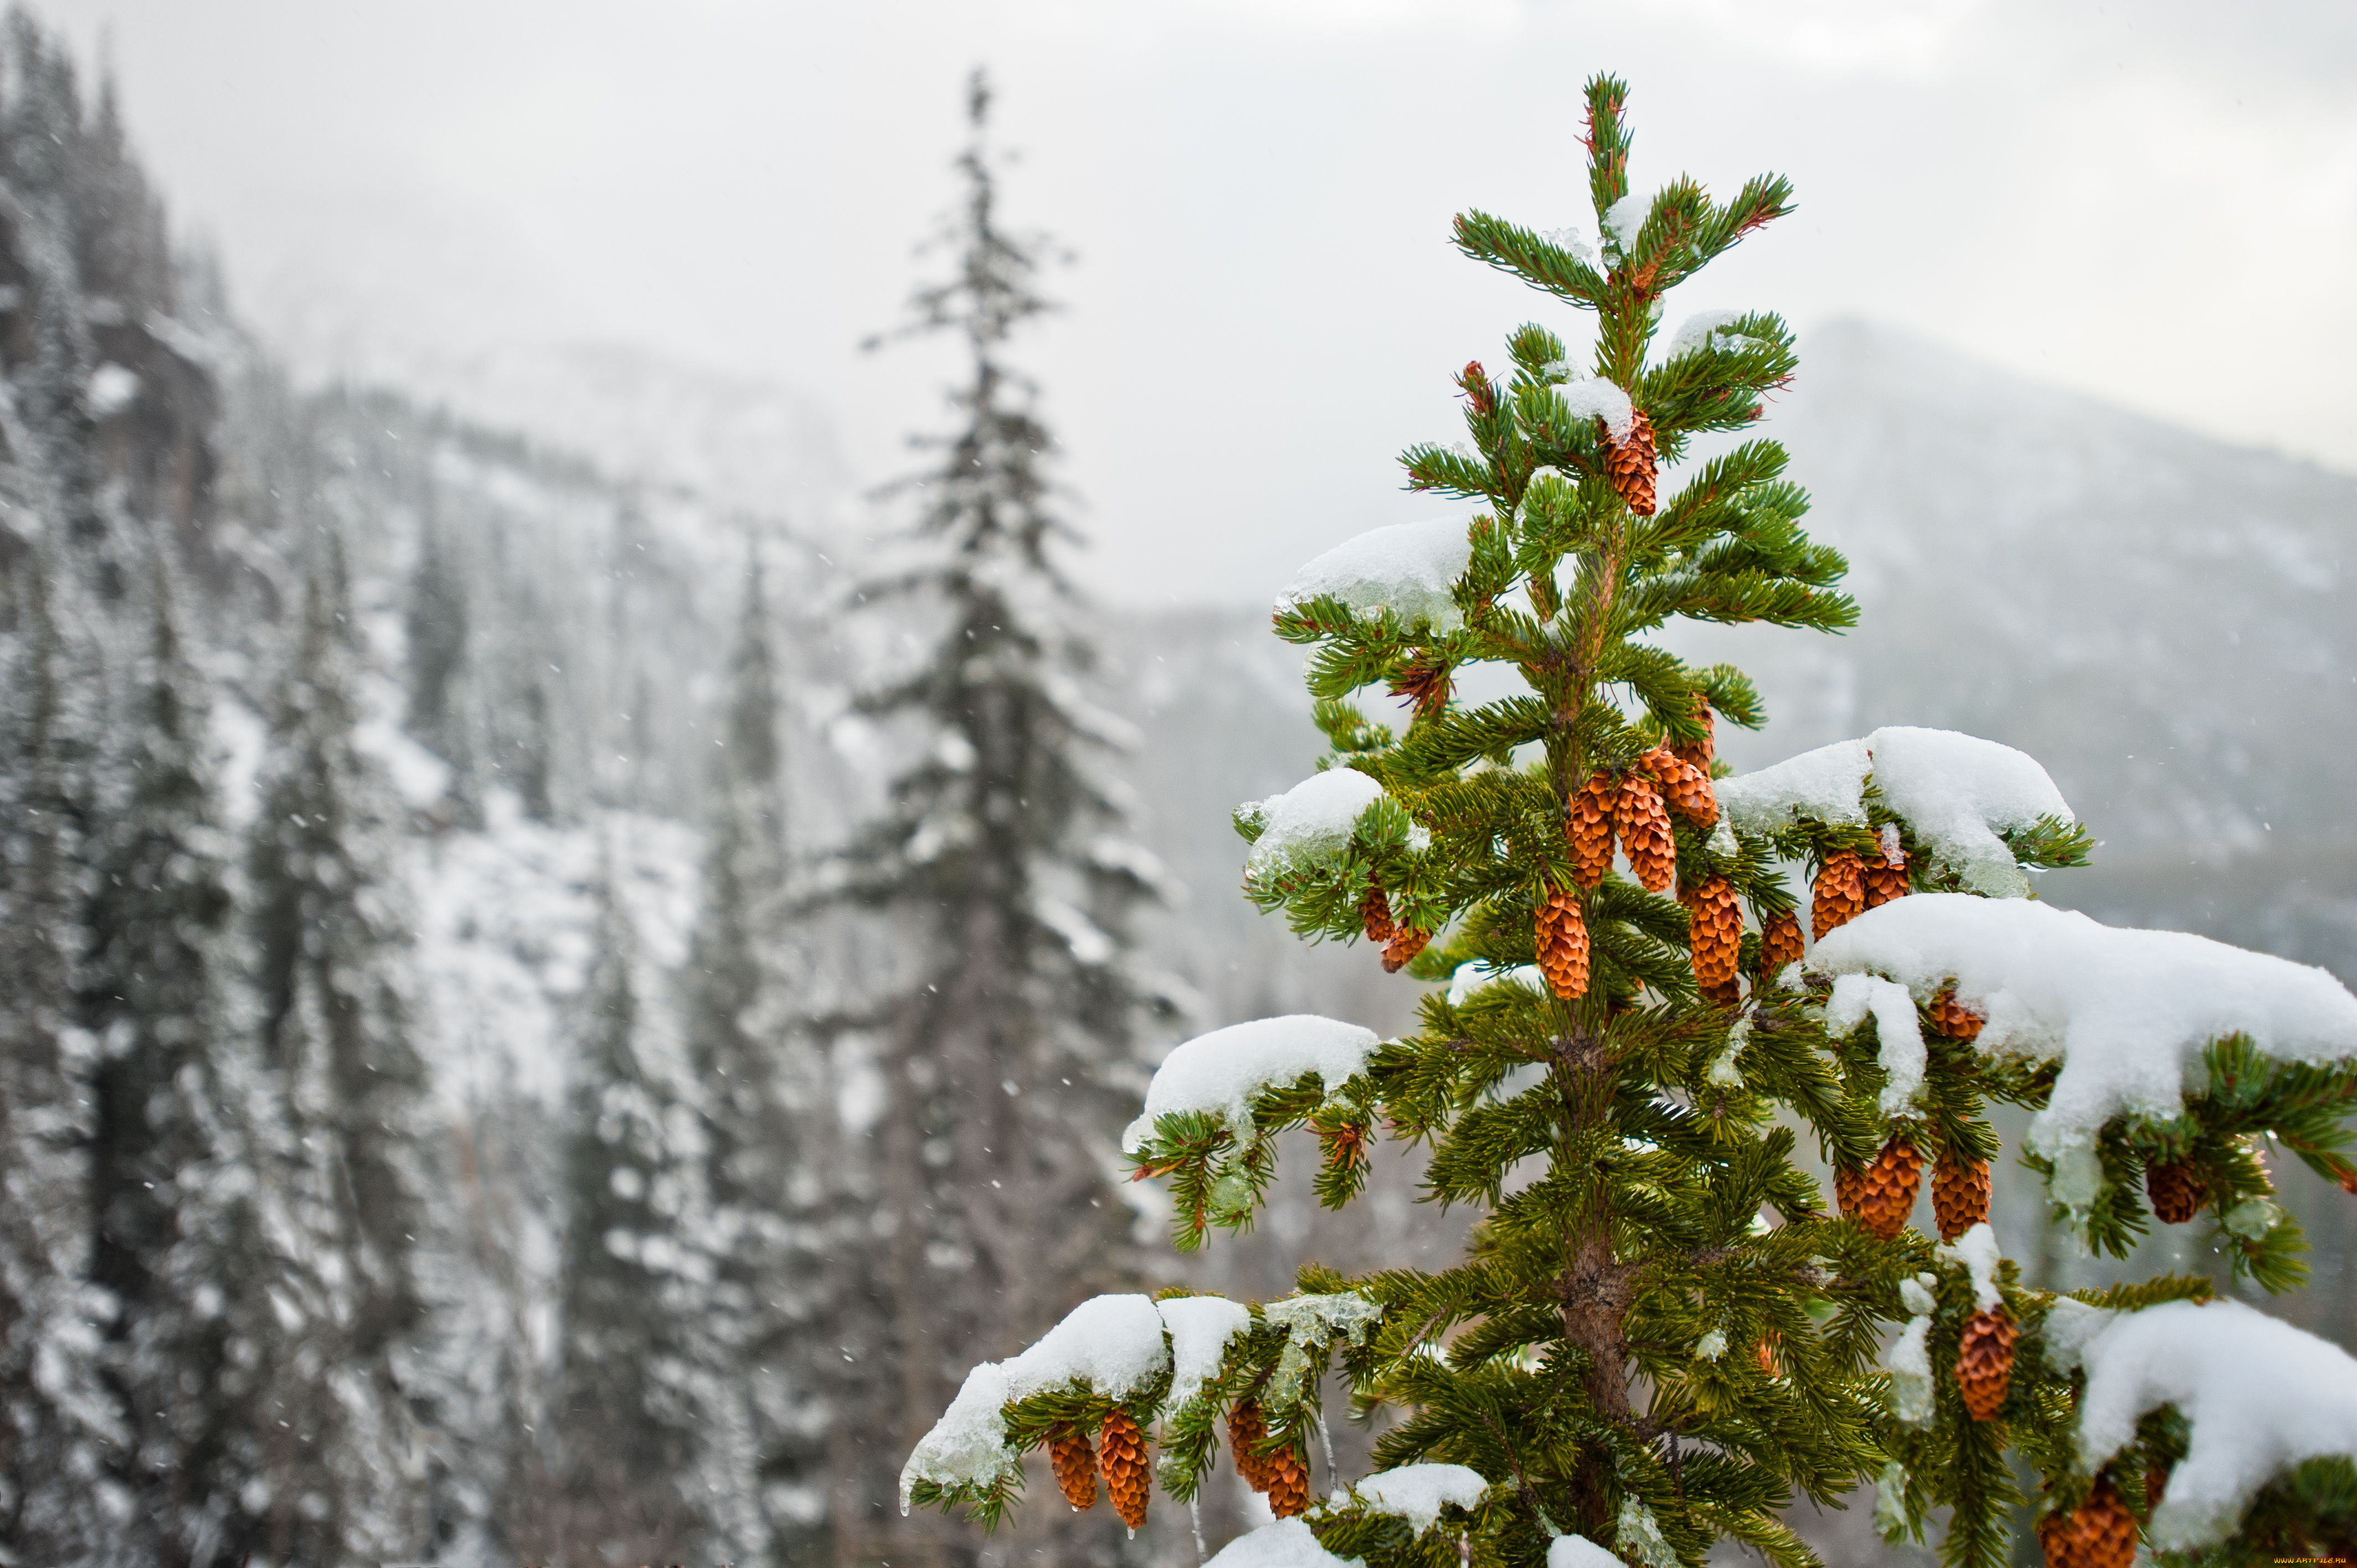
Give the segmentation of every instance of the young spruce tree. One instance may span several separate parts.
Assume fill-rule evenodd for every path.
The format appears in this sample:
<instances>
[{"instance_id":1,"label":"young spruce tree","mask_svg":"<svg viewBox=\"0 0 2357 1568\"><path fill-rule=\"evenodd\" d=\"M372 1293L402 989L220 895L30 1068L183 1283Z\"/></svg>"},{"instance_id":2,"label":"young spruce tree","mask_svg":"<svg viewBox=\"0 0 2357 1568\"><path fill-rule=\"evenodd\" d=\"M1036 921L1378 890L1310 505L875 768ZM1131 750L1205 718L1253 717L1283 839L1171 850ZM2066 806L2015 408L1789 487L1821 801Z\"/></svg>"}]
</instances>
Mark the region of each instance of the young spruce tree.
<instances>
[{"instance_id":1,"label":"young spruce tree","mask_svg":"<svg viewBox=\"0 0 2357 1568\"><path fill-rule=\"evenodd\" d=\"M1165 1003L1126 943L1128 912L1157 891L1153 863L1121 836L1125 810L1101 764L1126 743L1126 729L1080 695L1092 652L1069 628L1085 610L1054 558L1071 532L1056 514L1045 462L1055 442L1033 409L1033 389L1006 359L1014 332L1051 307L1033 284L1046 242L1003 228L986 128L990 91L978 72L968 91L972 140L958 162L965 197L943 229L953 272L917 293L908 334L950 337L963 359L954 433L915 442L933 461L900 488L920 505L904 571L869 585L863 597L910 613L932 640L912 671L862 699L866 714L911 724L923 750L890 785L890 808L848 851L836 900L883 912L901 947L889 996L860 1018L880 1036L885 1103L871 1174L885 1251L844 1304L851 1355L836 1419L854 1485L836 1487L836 1508L882 1514L889 1456L920 1433L968 1360L995 1343L1041 1328L1082 1292L1135 1272L1125 1240L1132 1214L1112 1182L1113 1151L1137 1026ZM946 1551L934 1531L871 1539L865 1520L837 1518L838 1559Z\"/></svg>"},{"instance_id":2,"label":"young spruce tree","mask_svg":"<svg viewBox=\"0 0 2357 1568\"><path fill-rule=\"evenodd\" d=\"M1896 1539L1947 1509L1943 1557L1975 1568L2007 1562L2019 1460L2044 1478L2036 1530L2055 1568L2126 1568L2138 1546L2206 1564L2348 1550L2357 1515L2357 1360L2184 1277L2064 1295L2028 1287L1989 1229L1991 1100L2034 1109L2024 1148L2064 1224L2121 1255L2149 1221L2216 1217L2208 1239L2233 1273L2273 1290L2298 1283L2298 1230L2269 1196L2269 1149L2357 1190L2344 1122L2357 1099L2357 1000L2324 972L2179 934L2112 929L2036 901L2024 871L2082 863L2091 842L2034 760L1950 732L1889 727L1742 778L1716 777L1713 716L1756 725L1760 704L1738 671L1692 668L1652 639L1676 618L1835 630L1851 620L1837 554L1808 542L1774 442L1721 443L1658 497L1659 467L1753 422L1796 366L1786 326L1772 314L1701 316L1656 348L1660 296L1789 208L1782 179L1759 178L1720 205L1687 178L1631 197L1620 82L1588 84L1587 171L1602 245L1466 213L1458 247L1595 318L1588 368L1544 325L1514 332L1504 378L1469 364L1458 377L1472 445L1408 451L1409 488L1475 500L1472 518L1379 530L1311 562L1278 605L1278 633L1307 647L1329 768L1287 794L1241 809L1250 896L1309 937L1381 941L1386 967L1437 983L1406 1038L1301 1016L1238 1026L1180 1046L1157 1073L1127 1144L1141 1174L1168 1179L1181 1248L1250 1221L1286 1128L1315 1132L1325 1202L1352 1198L1378 1131L1426 1145L1427 1196L1480 1214L1461 1264L1351 1279L1305 1266L1297 1296L1255 1306L1182 1294L1097 1297L1017 1359L979 1367L903 1470L903 1498L1000 1515L1021 1480L1020 1451L1045 1444L1075 1507L1104 1488L1135 1525L1155 1482L1184 1500L1204 1483L1222 1419L1237 1467L1281 1518L1223 1553L1245 1564L1694 1565L1729 1537L1781 1565L1815 1561L1781 1513L1876 1481L1878 1522ZM1323 1376L1337 1355L1360 1416L1389 1411L1369 1477L1310 1486ZM1372 723L1351 700L1372 684L1408 701L1404 731ZM1516 684L1490 702L1462 700L1458 672L1486 663ZM1910 1225L1928 1166L1937 1243ZM1805 1138L1833 1168L1833 1204L1803 1155ZM1788 874L1811 874L1808 943Z\"/></svg>"}]
</instances>

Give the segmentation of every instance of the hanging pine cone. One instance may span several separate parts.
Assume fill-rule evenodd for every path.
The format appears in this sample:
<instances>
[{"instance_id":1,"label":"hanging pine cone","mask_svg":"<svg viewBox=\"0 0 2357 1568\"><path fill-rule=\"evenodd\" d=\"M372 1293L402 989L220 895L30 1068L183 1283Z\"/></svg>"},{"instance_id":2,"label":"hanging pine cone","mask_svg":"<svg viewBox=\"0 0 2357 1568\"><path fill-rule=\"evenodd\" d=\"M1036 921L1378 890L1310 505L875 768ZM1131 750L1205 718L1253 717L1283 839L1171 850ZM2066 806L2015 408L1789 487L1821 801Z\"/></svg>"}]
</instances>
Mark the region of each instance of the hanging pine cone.
<instances>
[{"instance_id":1,"label":"hanging pine cone","mask_svg":"<svg viewBox=\"0 0 2357 1568\"><path fill-rule=\"evenodd\" d=\"M1550 885L1536 913L1534 937L1536 962L1555 995L1566 1000L1584 995L1589 983L1589 940L1581 906L1576 894Z\"/></svg>"},{"instance_id":2,"label":"hanging pine cone","mask_svg":"<svg viewBox=\"0 0 2357 1568\"><path fill-rule=\"evenodd\" d=\"M1238 1402L1229 1412L1227 1424L1230 1450L1240 1476L1255 1493L1269 1490L1268 1459L1259 1449L1268 1434L1265 1418L1256 1399L1248 1397Z\"/></svg>"},{"instance_id":3,"label":"hanging pine cone","mask_svg":"<svg viewBox=\"0 0 2357 1568\"><path fill-rule=\"evenodd\" d=\"M1656 510L1655 491L1657 448L1651 422L1642 411L1634 412L1627 440L1617 439L1605 428L1606 467L1617 493L1632 512L1640 516L1652 517Z\"/></svg>"},{"instance_id":4,"label":"hanging pine cone","mask_svg":"<svg viewBox=\"0 0 2357 1568\"><path fill-rule=\"evenodd\" d=\"M1267 1456L1266 1470L1268 1483L1266 1493L1272 1511L1277 1519L1296 1517L1307 1511L1310 1501L1308 1471L1305 1463L1292 1446L1285 1445Z\"/></svg>"},{"instance_id":5,"label":"hanging pine cone","mask_svg":"<svg viewBox=\"0 0 2357 1568\"><path fill-rule=\"evenodd\" d=\"M1881 861L1869 860L1863 865L1862 879L1865 908L1871 909L1907 895L1910 890L1907 854L1903 850L1897 850L1895 861L1888 850Z\"/></svg>"},{"instance_id":6,"label":"hanging pine cone","mask_svg":"<svg viewBox=\"0 0 2357 1568\"><path fill-rule=\"evenodd\" d=\"M1674 755L1693 766L1706 779L1710 777L1715 759L1715 726L1712 710L1706 698L1697 692L1694 701L1694 714L1703 731L1703 738L1697 742L1674 744L1671 748Z\"/></svg>"},{"instance_id":7,"label":"hanging pine cone","mask_svg":"<svg viewBox=\"0 0 2357 1568\"><path fill-rule=\"evenodd\" d=\"M1763 925L1760 946L1761 970L1764 978L1772 981L1792 963L1800 961L1803 955L1803 933L1797 915L1787 912L1773 916Z\"/></svg>"},{"instance_id":8,"label":"hanging pine cone","mask_svg":"<svg viewBox=\"0 0 2357 1568\"><path fill-rule=\"evenodd\" d=\"M1781 1380L1783 1374L1776 1347L1778 1337L1771 1331L1762 1337L1756 1347L1755 1359L1764 1375L1772 1380Z\"/></svg>"},{"instance_id":9,"label":"hanging pine cone","mask_svg":"<svg viewBox=\"0 0 2357 1568\"><path fill-rule=\"evenodd\" d=\"M1119 1517L1132 1532L1145 1525L1150 1487L1150 1469L1146 1454L1146 1439L1135 1420L1117 1405L1105 1418L1100 1434L1100 1460L1109 1498Z\"/></svg>"},{"instance_id":10,"label":"hanging pine cone","mask_svg":"<svg viewBox=\"0 0 2357 1568\"><path fill-rule=\"evenodd\" d=\"M1641 765L1650 769L1660 782L1669 806L1682 817L1700 828L1708 829L1717 823L1720 811L1709 777L1666 747L1657 747L1640 759Z\"/></svg>"},{"instance_id":11,"label":"hanging pine cone","mask_svg":"<svg viewBox=\"0 0 2357 1568\"><path fill-rule=\"evenodd\" d=\"M2037 1528L2048 1568L2131 1568L2135 1559L2137 1533L2136 1520L2107 1475L2098 1477L2086 1502L2068 1516L2053 1515L2040 1520Z\"/></svg>"},{"instance_id":12,"label":"hanging pine cone","mask_svg":"<svg viewBox=\"0 0 2357 1568\"><path fill-rule=\"evenodd\" d=\"M1430 932L1403 924L1395 924L1383 953L1382 965L1386 973L1395 973L1412 961L1429 943Z\"/></svg>"},{"instance_id":13,"label":"hanging pine cone","mask_svg":"<svg viewBox=\"0 0 2357 1568\"><path fill-rule=\"evenodd\" d=\"M1742 999L1742 987L1739 980L1730 979L1720 983L1697 986L1701 998L1715 1006L1731 1010L1740 1006Z\"/></svg>"},{"instance_id":14,"label":"hanging pine cone","mask_svg":"<svg viewBox=\"0 0 2357 1568\"><path fill-rule=\"evenodd\" d=\"M1592 775L1574 795L1565 828L1573 857L1573 880L1584 889L1598 887L1611 866L1614 845L1614 822L1620 785L1614 776L1600 771Z\"/></svg>"},{"instance_id":15,"label":"hanging pine cone","mask_svg":"<svg viewBox=\"0 0 2357 1568\"><path fill-rule=\"evenodd\" d=\"M1989 1217L1992 1186L1990 1165L1985 1160L1962 1161L1951 1153L1940 1159L1933 1171L1932 1196L1933 1209L1942 1241L1952 1241Z\"/></svg>"},{"instance_id":16,"label":"hanging pine cone","mask_svg":"<svg viewBox=\"0 0 2357 1568\"><path fill-rule=\"evenodd\" d=\"M1865 907L1862 858L1854 852L1840 849L1826 855L1813 886L1813 936L1820 940L1860 913Z\"/></svg>"},{"instance_id":17,"label":"hanging pine cone","mask_svg":"<svg viewBox=\"0 0 2357 1568\"><path fill-rule=\"evenodd\" d=\"M1670 886L1675 868L1675 845L1668 816L1656 784L1642 773L1631 771L1621 781L1616 809L1616 829L1636 879L1649 891L1662 892Z\"/></svg>"},{"instance_id":18,"label":"hanging pine cone","mask_svg":"<svg viewBox=\"0 0 2357 1568\"><path fill-rule=\"evenodd\" d=\"M1933 998L1929 1009L1940 1034L1966 1044L1976 1038L1986 1023L1985 1015L1957 1001L1953 985L1942 989Z\"/></svg>"},{"instance_id":19,"label":"hanging pine cone","mask_svg":"<svg viewBox=\"0 0 2357 1568\"><path fill-rule=\"evenodd\" d=\"M1994 1421L2007 1396L2015 1364L2018 1328L2009 1313L2001 1305L1977 1312L1966 1323L1961 1339L1956 1375L1963 1402L1975 1422Z\"/></svg>"},{"instance_id":20,"label":"hanging pine cone","mask_svg":"<svg viewBox=\"0 0 2357 1568\"><path fill-rule=\"evenodd\" d=\"M2190 1161L2147 1163L2146 1187L2156 1217L2167 1223L2182 1224L2192 1220L2204 1205L2204 1195L2200 1177Z\"/></svg>"},{"instance_id":21,"label":"hanging pine cone","mask_svg":"<svg viewBox=\"0 0 2357 1568\"><path fill-rule=\"evenodd\" d=\"M1881 1240L1894 1240L1905 1227L1921 1188L1922 1155L1904 1134L1894 1134L1875 1160L1861 1171L1857 1204L1846 1207L1846 1212L1853 1212L1869 1234Z\"/></svg>"},{"instance_id":22,"label":"hanging pine cone","mask_svg":"<svg viewBox=\"0 0 2357 1568\"><path fill-rule=\"evenodd\" d=\"M1050 1438L1049 1448L1051 1468L1060 1490L1074 1512L1084 1512L1092 1508L1097 1497L1097 1460L1087 1434L1075 1427L1061 1427Z\"/></svg>"},{"instance_id":23,"label":"hanging pine cone","mask_svg":"<svg viewBox=\"0 0 2357 1568\"><path fill-rule=\"evenodd\" d=\"M1394 924L1387 897L1380 885L1371 880L1368 891L1361 902L1360 909L1365 939L1371 943L1387 943L1394 933Z\"/></svg>"},{"instance_id":24,"label":"hanging pine cone","mask_svg":"<svg viewBox=\"0 0 2357 1568\"><path fill-rule=\"evenodd\" d=\"M1836 1161L1832 1170L1836 1208L1839 1215L1856 1217L1863 1200L1865 1190L1865 1168Z\"/></svg>"},{"instance_id":25,"label":"hanging pine cone","mask_svg":"<svg viewBox=\"0 0 2357 1568\"><path fill-rule=\"evenodd\" d=\"M1706 991L1733 984L1737 978L1744 921L1735 890L1726 878L1715 875L1693 890L1686 901L1690 918L1690 951L1693 972L1698 984Z\"/></svg>"}]
</instances>

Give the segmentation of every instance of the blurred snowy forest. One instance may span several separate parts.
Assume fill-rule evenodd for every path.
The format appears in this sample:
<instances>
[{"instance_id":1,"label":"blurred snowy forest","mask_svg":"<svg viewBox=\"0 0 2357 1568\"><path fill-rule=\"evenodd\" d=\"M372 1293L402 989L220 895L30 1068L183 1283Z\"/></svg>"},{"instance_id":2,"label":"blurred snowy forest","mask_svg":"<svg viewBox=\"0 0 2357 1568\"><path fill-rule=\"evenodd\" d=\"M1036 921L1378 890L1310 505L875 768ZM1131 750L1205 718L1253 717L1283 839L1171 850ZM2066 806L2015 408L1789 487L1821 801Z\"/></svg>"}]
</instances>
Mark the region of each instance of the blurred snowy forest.
<instances>
[{"instance_id":1,"label":"blurred snowy forest","mask_svg":"<svg viewBox=\"0 0 2357 1568\"><path fill-rule=\"evenodd\" d=\"M939 1375L904 1379L885 1314L887 1143L926 1079L860 1000L908 989L923 937L891 906L848 908L863 841L906 802L889 784L970 769L939 733L863 703L938 631L920 607L862 601L908 504L851 494L819 420L771 392L612 354L483 365L463 416L395 388L296 388L245 331L213 266L183 251L123 134L113 98L21 15L9 26L0 132L0 1563L924 1562L1191 1560L1183 1520L1159 1518L1133 1542L1103 1513L997 1539L898 1516L890 1473L940 1407ZM2054 875L2040 894L2114 921L2173 925L2323 965L2357 983L2357 832L2348 811L2357 643L2345 588L2357 480L2023 384L1862 325L1818 331L1773 422L1816 501L1812 531L1851 553L1862 628L1839 641L1727 631L1706 651L1746 664L1769 697L1770 729L1722 739L1739 769L1891 722L1968 729L2038 756L2103 842L2093 870ZM1232 609L1060 608L1078 647L1068 707L1129 824L1092 865L1135 885L1126 946L1073 902L1030 906L1078 978L1120 967L1167 1004L1078 1055L1068 1202L1001 1206L996 1256L1031 1259L1017 1306L965 1303L966 1343L923 1348L929 1365L1010 1354L1079 1298L1124 1277L1273 1294L1311 1257L1347 1270L1446 1254L1450 1218L1419 1206L1405 1159L1339 1217L1287 1187L1258 1235L1177 1259L1147 1188L1120 1183L1113 1140L1154 1060L1190 1028L1299 1010L1398 1027L1413 998L1362 950L1308 950L1239 898L1231 807L1296 783L1318 754L1296 653L1265 632L1270 584L1236 583ZM2283 1182L2318 1246L2315 1285L2276 1310L2357 1347L2357 1221L2295 1166ZM2074 1282L2098 1267L2045 1243L2027 1175L1999 1173L2005 1250ZM932 1297L978 1291L972 1251L936 1236L922 1254ZM1263 1505L1237 1490L1206 1509L1220 1534ZM912 381L911 429L953 417Z\"/></svg>"}]
</instances>

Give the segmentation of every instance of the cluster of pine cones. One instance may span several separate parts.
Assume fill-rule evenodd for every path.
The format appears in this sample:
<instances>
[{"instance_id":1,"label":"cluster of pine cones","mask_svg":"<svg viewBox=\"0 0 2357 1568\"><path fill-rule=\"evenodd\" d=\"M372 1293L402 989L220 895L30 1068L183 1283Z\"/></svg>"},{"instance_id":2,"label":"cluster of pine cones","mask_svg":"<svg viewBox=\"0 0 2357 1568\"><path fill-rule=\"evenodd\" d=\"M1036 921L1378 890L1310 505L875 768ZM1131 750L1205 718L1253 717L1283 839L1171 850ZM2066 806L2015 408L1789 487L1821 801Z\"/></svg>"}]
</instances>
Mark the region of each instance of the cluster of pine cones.
<instances>
[{"instance_id":1,"label":"cluster of pine cones","mask_svg":"<svg viewBox=\"0 0 2357 1568\"><path fill-rule=\"evenodd\" d=\"M1087 1512L1096 1502L1100 1472L1115 1511L1132 1532L1145 1525L1150 1489L1150 1467L1144 1432L1126 1411L1115 1406L1103 1422L1094 1446L1087 1432L1069 1425L1053 1434L1048 1445L1050 1466L1061 1493L1074 1511ZM1232 1407L1227 1421L1229 1445L1238 1470L1254 1490L1265 1495L1276 1518L1292 1518L1306 1512L1310 1504L1308 1468L1300 1455L1290 1444L1269 1447L1267 1422L1255 1398L1247 1397Z\"/></svg>"},{"instance_id":2,"label":"cluster of pine cones","mask_svg":"<svg viewBox=\"0 0 2357 1568\"><path fill-rule=\"evenodd\" d=\"M1588 891L1600 885L1613 861L1616 837L1638 882L1652 892L1667 890L1676 873L1676 848L1670 820L1672 811L1701 829L1716 825L1720 812L1709 776L1711 754L1707 704L1696 703L1706 725L1704 740L1687 746L1657 746L1623 772L1598 771L1573 793L1566 823L1574 884ZM1724 878L1715 877L1679 895L1694 919L1693 960L1698 982L1719 1000L1734 986L1743 924L1734 891ZM1578 896L1571 890L1551 885L1535 916L1536 961L1555 994L1566 1000L1585 994L1589 980L1589 940Z\"/></svg>"},{"instance_id":3,"label":"cluster of pine cones","mask_svg":"<svg viewBox=\"0 0 2357 1568\"><path fill-rule=\"evenodd\" d=\"M1060 1490L1075 1512L1092 1509L1097 1498L1097 1479L1101 1467L1106 1491L1118 1516L1133 1533L1146 1522L1151 1476L1144 1432L1128 1412L1117 1406L1105 1417L1093 1450L1088 1434L1075 1427L1065 1427L1050 1437L1049 1448L1050 1466Z\"/></svg>"},{"instance_id":4,"label":"cluster of pine cones","mask_svg":"<svg viewBox=\"0 0 2357 1568\"><path fill-rule=\"evenodd\" d=\"M1812 934L1819 940L1864 912L1907 895L1910 889L1908 854L1895 843L1889 843L1873 859L1848 849L1835 850L1825 855L1813 887Z\"/></svg>"}]
</instances>

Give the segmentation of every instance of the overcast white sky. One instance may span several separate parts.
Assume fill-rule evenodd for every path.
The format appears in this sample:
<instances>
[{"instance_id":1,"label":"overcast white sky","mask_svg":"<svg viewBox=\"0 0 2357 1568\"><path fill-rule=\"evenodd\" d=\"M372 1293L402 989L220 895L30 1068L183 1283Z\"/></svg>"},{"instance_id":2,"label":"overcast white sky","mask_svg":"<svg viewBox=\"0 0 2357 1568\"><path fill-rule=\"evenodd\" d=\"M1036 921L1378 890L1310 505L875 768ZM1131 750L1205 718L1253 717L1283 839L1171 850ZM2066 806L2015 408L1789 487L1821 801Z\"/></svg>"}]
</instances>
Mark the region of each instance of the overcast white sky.
<instances>
[{"instance_id":1,"label":"overcast white sky","mask_svg":"<svg viewBox=\"0 0 2357 1568\"><path fill-rule=\"evenodd\" d=\"M511 343L620 341L797 387L824 405L860 478L888 473L902 430L937 418L931 365L855 349L893 317L913 276L909 249L949 195L964 71L985 62L998 79L1004 138L1025 153L1006 196L1016 220L1053 229L1081 257L1056 283L1071 308L1029 348L1096 545L1085 573L1110 595L1140 601L1262 599L1307 553L1429 504L1400 498L1392 456L1410 440L1458 435L1447 374L1549 305L1448 250L1448 215L1477 205L1542 226L1590 226L1576 143L1581 80L1602 68L1631 79L1641 188L1688 170L1722 193L1761 168L1793 177L1801 210L1694 282L1668 307L1777 307L1802 325L1863 313L1999 364L2234 438L2357 469L2357 4L2154 0L45 0L41 11L91 54L107 28L132 126L182 226L209 234L227 261L237 304L309 368L389 373Z\"/></svg>"}]
</instances>

